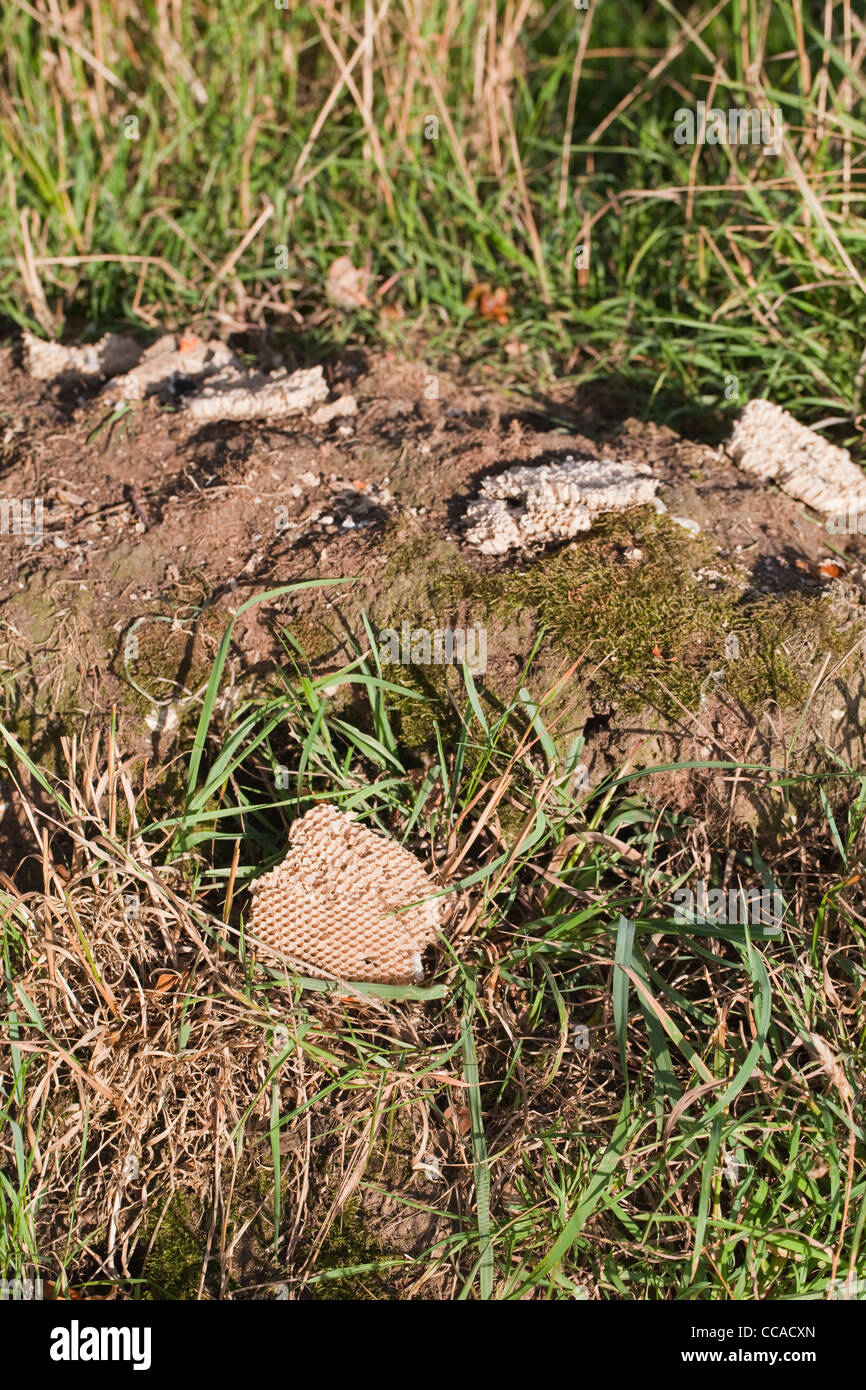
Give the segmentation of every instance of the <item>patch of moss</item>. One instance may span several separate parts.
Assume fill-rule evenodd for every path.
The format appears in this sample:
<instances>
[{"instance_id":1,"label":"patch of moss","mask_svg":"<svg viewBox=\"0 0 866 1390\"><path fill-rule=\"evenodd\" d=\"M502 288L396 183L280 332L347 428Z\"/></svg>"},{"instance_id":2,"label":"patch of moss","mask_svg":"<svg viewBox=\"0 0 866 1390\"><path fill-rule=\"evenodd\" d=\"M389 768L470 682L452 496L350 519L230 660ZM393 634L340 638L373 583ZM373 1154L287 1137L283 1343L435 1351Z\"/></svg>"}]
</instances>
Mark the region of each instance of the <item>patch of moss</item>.
<instances>
[{"instance_id":1,"label":"patch of moss","mask_svg":"<svg viewBox=\"0 0 866 1390\"><path fill-rule=\"evenodd\" d=\"M330 1229L316 1260L313 1273L321 1275L325 1271L337 1271L375 1265L400 1252L397 1247L387 1244L370 1230L370 1215L360 1197L356 1196L343 1207L337 1220ZM414 1129L406 1111L399 1106L390 1109L371 1153L368 1171L375 1172L378 1183L393 1190L403 1189L411 1177L411 1165L415 1144ZM315 1300L380 1300L397 1296L394 1270L386 1267L320 1279L309 1287L305 1296ZM318 1198L324 1206L330 1206L338 1186L328 1165L320 1171L323 1186Z\"/></svg>"},{"instance_id":2,"label":"patch of moss","mask_svg":"<svg viewBox=\"0 0 866 1390\"><path fill-rule=\"evenodd\" d=\"M181 814L185 806L187 793L187 772L185 759L174 759L162 764L148 763L145 807L148 819L153 822L162 821ZM125 831L129 823L128 808L118 800L117 817L119 829ZM133 766L130 771L137 780L139 767ZM141 821L143 813L139 808L138 815Z\"/></svg>"},{"instance_id":3,"label":"patch of moss","mask_svg":"<svg viewBox=\"0 0 866 1390\"><path fill-rule=\"evenodd\" d=\"M408 695L388 695L389 712L397 719L401 743L410 749L415 751L434 748L437 726L447 746L459 737L460 721L457 711L448 694L449 682L456 683L455 673L444 667L409 666L384 669L387 678L404 689L418 692L424 699L414 699Z\"/></svg>"},{"instance_id":4,"label":"patch of moss","mask_svg":"<svg viewBox=\"0 0 866 1390\"><path fill-rule=\"evenodd\" d=\"M347 1206L330 1230L317 1258L313 1273L320 1274L324 1271L349 1269L374 1264L384 1256L381 1247L366 1227L359 1203L355 1201ZM387 1296L387 1271L366 1270L362 1273L337 1275L332 1278L320 1279L308 1289L307 1297L315 1301L377 1301Z\"/></svg>"},{"instance_id":5,"label":"patch of moss","mask_svg":"<svg viewBox=\"0 0 866 1390\"><path fill-rule=\"evenodd\" d=\"M314 612L297 615L281 629L287 638L286 647L297 658L295 643L299 647L307 664L314 670L317 663L343 659L342 652L347 639L347 633L332 610L327 608L321 599Z\"/></svg>"},{"instance_id":6,"label":"patch of moss","mask_svg":"<svg viewBox=\"0 0 866 1390\"><path fill-rule=\"evenodd\" d=\"M424 614L439 627L448 619L448 614L458 610L463 600L479 601L478 573L467 563L456 544L431 533L409 529L401 522L391 521L385 529L382 546L386 559L379 588L381 593L387 593L392 610L396 610L395 597L408 599L419 615Z\"/></svg>"},{"instance_id":7,"label":"patch of moss","mask_svg":"<svg viewBox=\"0 0 866 1390\"><path fill-rule=\"evenodd\" d=\"M762 595L743 590L741 574L703 537L694 537L665 516L648 509L601 518L589 534L518 569L484 572L472 569L452 543L394 526L386 533L387 563L381 592L388 594L390 609L379 626L438 626L479 621L488 629L488 657L495 661L497 642L505 648L515 634L514 622L527 612L550 637L550 650L536 659L536 683L562 667L563 657L581 662L563 698L589 706L610 703L627 715L651 708L668 717L697 708L703 693L718 682L749 709L758 710L770 701L787 710L803 705L825 652L839 660L852 645L851 633L840 631L832 597L820 590ZM431 746L434 722L455 718L443 671L434 668L401 667L400 683L430 695L430 704L398 703L405 738L414 746ZM514 692L495 689L495 675L478 682L482 702L491 705ZM529 650L508 645L522 660Z\"/></svg>"},{"instance_id":8,"label":"patch of moss","mask_svg":"<svg viewBox=\"0 0 866 1390\"><path fill-rule=\"evenodd\" d=\"M210 661L197 634L186 625L175 628L165 615L154 615L135 621L122 636L115 657L116 672L129 688L130 696L128 704L143 713L168 700L182 701L208 678Z\"/></svg>"},{"instance_id":9,"label":"patch of moss","mask_svg":"<svg viewBox=\"0 0 866 1390\"><path fill-rule=\"evenodd\" d=\"M600 520L589 536L535 562L527 569L494 577L488 582L493 606L506 614L528 605L536 609L540 626L555 634L572 658L583 657L579 671L601 697L613 699L629 711L664 702L663 685L669 690L668 702L692 705L699 699L701 683L709 669L722 665L726 631L731 619L731 603L694 577L695 570L714 559L705 543L687 536L680 527L648 510Z\"/></svg>"},{"instance_id":10,"label":"patch of moss","mask_svg":"<svg viewBox=\"0 0 866 1390\"><path fill-rule=\"evenodd\" d=\"M144 1285L141 1297L145 1300L160 1300L183 1301L196 1299L200 1283L205 1249L204 1241L199 1232L201 1213L196 1219L191 1198L177 1190L172 1196L144 1265L143 1273ZM148 1241L156 1226L157 1217L155 1213L145 1228Z\"/></svg>"},{"instance_id":11,"label":"patch of moss","mask_svg":"<svg viewBox=\"0 0 866 1390\"><path fill-rule=\"evenodd\" d=\"M836 661L842 660L852 646L851 633L839 627L837 610L829 594L807 594L798 592L757 597L741 606L732 627L736 626L741 656L728 668L727 683L729 691L748 708L755 710L770 699L785 709L803 705L827 652ZM851 656L852 667L857 657Z\"/></svg>"},{"instance_id":12,"label":"patch of moss","mask_svg":"<svg viewBox=\"0 0 866 1390\"><path fill-rule=\"evenodd\" d=\"M389 629L401 634L406 623L411 631L422 629L467 628L485 619L488 604L478 585L479 576L464 561L456 545L431 534L407 530L394 521L386 529L384 547L387 558L378 592L383 597L372 604L371 625L377 634ZM411 748L433 748L437 726L447 742L459 735L462 683L456 666L408 664L385 668L385 674L393 683L426 696L424 702L407 697L389 696L389 705L398 717L402 739ZM457 698L456 705L449 694L452 689Z\"/></svg>"},{"instance_id":13,"label":"patch of moss","mask_svg":"<svg viewBox=\"0 0 866 1390\"><path fill-rule=\"evenodd\" d=\"M627 713L650 706L668 713L695 708L708 681L722 678L730 693L752 708L772 699L784 709L801 704L811 682L808 652L820 648L838 655L851 644L835 630L832 606L820 592L743 596L734 573L702 538L694 538L664 516L643 512L603 519L587 537L538 560L525 570L486 577L479 582L493 611L508 614L530 605L538 612L539 625L549 630L574 658L583 657L579 671L597 696L614 701ZM702 567L722 572L723 586L716 589L698 574ZM728 642L736 637L734 658Z\"/></svg>"}]
</instances>

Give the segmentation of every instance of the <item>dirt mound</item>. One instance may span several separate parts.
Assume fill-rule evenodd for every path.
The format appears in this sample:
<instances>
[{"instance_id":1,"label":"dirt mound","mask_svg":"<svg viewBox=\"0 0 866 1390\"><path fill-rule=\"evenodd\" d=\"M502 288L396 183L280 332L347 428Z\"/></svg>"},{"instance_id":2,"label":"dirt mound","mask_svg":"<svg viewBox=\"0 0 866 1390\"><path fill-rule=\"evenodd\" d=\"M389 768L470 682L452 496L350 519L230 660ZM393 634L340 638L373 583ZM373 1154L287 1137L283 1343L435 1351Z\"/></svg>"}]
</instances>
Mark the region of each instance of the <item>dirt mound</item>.
<instances>
[{"instance_id":1,"label":"dirt mound","mask_svg":"<svg viewBox=\"0 0 866 1390\"><path fill-rule=\"evenodd\" d=\"M532 647L540 643L533 676L539 693L555 684L556 673L580 661L565 695L567 725L587 736L587 764L597 777L639 737L682 727L695 739L707 685L723 687L755 720L771 704L793 730L814 681L822 692L858 661L862 599L859 536L832 536L847 558L829 564L825 522L734 465L723 450L683 440L670 429L630 421L606 431L588 410L586 434L543 423L540 413L437 372L431 394L429 366L382 357L330 368L326 387L338 401L352 392L358 415L280 420L201 421L183 406L182 382L172 404L144 395L118 411L92 382L47 383L29 378L9 346L0 355L2 542L11 561L0 574L0 655L5 723L44 755L69 727L105 722L117 708L119 739L154 778L192 716L225 622L245 598L304 577L345 577L346 588L256 607L237 624L228 684L268 680L280 650L278 630L290 629L319 672L337 667L365 636L362 609L378 629L450 630L481 623L486 635L485 699L508 700ZM652 479L666 516L644 507L552 547L539 543L519 558L481 554L467 540L467 516L486 479L510 470L560 469L569 459L625 458ZM864 755L857 709L812 696L805 733L849 755ZM409 664L399 676L449 705L446 686L454 671Z\"/></svg>"}]
</instances>

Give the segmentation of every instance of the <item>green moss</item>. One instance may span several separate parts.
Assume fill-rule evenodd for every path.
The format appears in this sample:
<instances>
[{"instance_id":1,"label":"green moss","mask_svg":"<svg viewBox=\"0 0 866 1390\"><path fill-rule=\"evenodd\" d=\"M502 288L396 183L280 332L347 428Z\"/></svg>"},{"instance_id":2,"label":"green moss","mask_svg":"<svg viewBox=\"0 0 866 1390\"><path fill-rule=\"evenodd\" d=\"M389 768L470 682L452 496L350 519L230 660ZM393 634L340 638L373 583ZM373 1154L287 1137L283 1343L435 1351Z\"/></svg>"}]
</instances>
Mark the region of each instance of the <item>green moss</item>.
<instances>
[{"instance_id":1,"label":"green moss","mask_svg":"<svg viewBox=\"0 0 866 1390\"><path fill-rule=\"evenodd\" d=\"M348 1270L375 1264L384 1257L381 1246L366 1228L359 1203L355 1201L344 1208L339 1219L332 1227L319 1253L313 1273L320 1274L328 1270ZM377 1300L387 1297L387 1271L364 1269L362 1273L340 1274L317 1280L309 1289L309 1296L316 1301L334 1301Z\"/></svg>"},{"instance_id":2,"label":"green moss","mask_svg":"<svg viewBox=\"0 0 866 1390\"><path fill-rule=\"evenodd\" d=\"M399 1250L386 1244L369 1229L369 1214L357 1195L341 1211L338 1219L331 1228L317 1258L313 1273L319 1275L326 1271L335 1271L333 1277L321 1278L309 1287L308 1296L315 1300L380 1300L399 1296L395 1286L395 1271L386 1264ZM389 1107L386 1121L374 1145L370 1160L370 1170L375 1171L382 1186L396 1191L403 1190L411 1177L411 1162L415 1144L415 1135L407 1110L400 1106ZM321 1173L323 1185L319 1200L329 1207L338 1186L327 1167ZM354 1269L356 1273L337 1273Z\"/></svg>"},{"instance_id":3,"label":"green moss","mask_svg":"<svg viewBox=\"0 0 866 1390\"><path fill-rule=\"evenodd\" d=\"M463 600L477 601L480 596L477 573L465 560L458 546L429 532L420 532L398 521L391 521L385 529L382 546L386 559L378 591L388 594L392 609L396 609L395 597L408 600L419 613L436 620L435 625L442 626L449 611L458 609Z\"/></svg>"},{"instance_id":4,"label":"green moss","mask_svg":"<svg viewBox=\"0 0 866 1390\"><path fill-rule=\"evenodd\" d=\"M414 666L400 666L396 672L386 667L387 677L405 689L419 692L425 699L414 699L410 696L389 695L389 711L397 720L401 743L411 750L431 749L435 744L435 733L437 726L447 746L459 736L460 720L457 711L448 694L449 684L457 690L460 680L453 668Z\"/></svg>"},{"instance_id":5,"label":"green moss","mask_svg":"<svg viewBox=\"0 0 866 1390\"><path fill-rule=\"evenodd\" d=\"M61 740L68 732L63 710L74 707L70 693L61 691L56 703L45 689L39 690L27 697L22 687L5 686L0 707L0 720L37 766L50 777L64 777L69 773ZM0 760L14 760L4 741L0 740Z\"/></svg>"},{"instance_id":6,"label":"green moss","mask_svg":"<svg viewBox=\"0 0 866 1390\"><path fill-rule=\"evenodd\" d=\"M182 1192L177 1191L172 1195L152 1247L146 1258L143 1273L144 1285L143 1300L196 1300L201 1278L205 1247L203 1239L199 1233L200 1217L196 1220L191 1199ZM148 1241L156 1226L157 1218L155 1214L145 1229Z\"/></svg>"},{"instance_id":7,"label":"green moss","mask_svg":"<svg viewBox=\"0 0 866 1390\"><path fill-rule=\"evenodd\" d=\"M123 634L114 655L116 673L129 689L128 707L142 714L150 712L153 706L171 700L180 703L207 680L210 669L210 660L198 633L188 625L174 627L165 615L153 615L136 621Z\"/></svg>"},{"instance_id":8,"label":"green moss","mask_svg":"<svg viewBox=\"0 0 866 1390\"><path fill-rule=\"evenodd\" d=\"M694 571L714 558L706 545L688 536L681 528L648 510L602 520L588 537L533 563L529 568L488 580L493 607L507 613L528 605L537 609L539 624L557 637L572 658L583 657L579 671L595 694L617 701L628 711L665 701L660 681L671 691L666 700L691 705L699 700L701 683L708 671L723 664L724 640L732 615L732 605L694 577Z\"/></svg>"},{"instance_id":9,"label":"green moss","mask_svg":"<svg viewBox=\"0 0 866 1390\"><path fill-rule=\"evenodd\" d=\"M347 637L345 628L340 624L332 609L327 608L321 599L314 612L300 615L294 619L282 630L288 640L286 644L297 660L298 655L296 647L300 649L307 664L314 670L318 663L339 658Z\"/></svg>"},{"instance_id":10,"label":"green moss","mask_svg":"<svg viewBox=\"0 0 866 1390\"><path fill-rule=\"evenodd\" d=\"M147 784L145 806L148 819L153 822L162 821L181 814L186 804L187 792L187 773L185 760L175 758L169 762L158 764L149 763L147 770ZM118 803L117 813L119 829L125 830L129 820L128 809ZM133 765L130 772L137 779L138 767ZM143 814L140 808L138 813L140 820Z\"/></svg>"},{"instance_id":11,"label":"green moss","mask_svg":"<svg viewBox=\"0 0 866 1390\"><path fill-rule=\"evenodd\" d=\"M563 698L587 707L608 702L629 715L651 707L668 717L697 707L706 689L722 682L730 695L754 711L771 701L784 710L801 707L815 678L815 660L827 652L839 660L853 645L850 632L840 632L835 604L825 590L762 595L743 589L741 573L703 537L696 538L668 518L648 508L600 519L589 534L520 568L485 573L472 569L449 541L392 527L386 535L387 562L381 591L389 595L389 613L379 616L380 626L438 626L479 621L487 628L490 669L479 685L482 698L493 704L515 692L496 688L495 662L501 650L527 657L531 633L515 631L515 621L528 613L532 618L531 631L546 630L551 648L536 661L535 680L539 685L567 659L581 662ZM434 723L455 718L444 669L409 667L401 669L400 682L430 696L430 704L398 703L405 738L412 746L431 745ZM715 584L701 570L720 575Z\"/></svg>"},{"instance_id":12,"label":"green moss","mask_svg":"<svg viewBox=\"0 0 866 1390\"><path fill-rule=\"evenodd\" d=\"M479 588L478 575L465 563L455 543L409 529L394 521L386 529L383 547L387 558L376 597L371 605L371 623L375 633L391 628L400 634L403 624L433 631L449 626L466 628L486 617L487 604ZM389 707L398 717L401 737L409 748L433 748L437 725L446 742L459 735L460 721L457 710L463 704L461 675L453 665L410 665L386 668L386 674L393 683L423 695L424 701L396 696L389 697Z\"/></svg>"},{"instance_id":13,"label":"green moss","mask_svg":"<svg viewBox=\"0 0 866 1390\"><path fill-rule=\"evenodd\" d=\"M850 631L840 626L838 611L829 594L788 593L761 597L743 605L736 618L741 657L730 666L727 683L731 693L749 708L756 709L771 698L783 708L800 707L807 698L825 654L829 653L835 662L843 659L853 645ZM856 660L856 651L840 672L844 674Z\"/></svg>"},{"instance_id":14,"label":"green moss","mask_svg":"<svg viewBox=\"0 0 866 1390\"><path fill-rule=\"evenodd\" d=\"M665 516L643 512L603 519L588 537L539 560L525 570L487 577L481 582L493 612L508 614L530 605L537 610L539 625L551 631L572 658L583 657L579 671L592 694L615 702L627 713L649 705L667 713L696 708L706 684L721 677L730 693L752 708L772 699L783 709L801 704L811 682L809 655L819 648L839 655L851 644L837 632L831 604L817 589L814 594L743 595L735 573L702 538L695 539ZM722 573L722 585L716 589L698 574L702 567ZM725 647L728 637L737 638L737 656L732 659Z\"/></svg>"}]
</instances>

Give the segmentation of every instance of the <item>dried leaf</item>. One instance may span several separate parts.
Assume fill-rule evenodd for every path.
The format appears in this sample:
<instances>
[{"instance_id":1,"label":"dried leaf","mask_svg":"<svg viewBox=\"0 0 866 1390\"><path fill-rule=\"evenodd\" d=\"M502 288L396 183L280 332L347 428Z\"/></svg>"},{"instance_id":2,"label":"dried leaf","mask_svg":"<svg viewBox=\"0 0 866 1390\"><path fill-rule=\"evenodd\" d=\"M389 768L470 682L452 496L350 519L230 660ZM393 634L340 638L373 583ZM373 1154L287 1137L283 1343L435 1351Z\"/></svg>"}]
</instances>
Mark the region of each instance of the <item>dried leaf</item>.
<instances>
[{"instance_id":1,"label":"dried leaf","mask_svg":"<svg viewBox=\"0 0 866 1390\"><path fill-rule=\"evenodd\" d=\"M465 1135L469 1133L471 1129L471 1115L468 1107L464 1105L449 1105L444 1112L446 1118L450 1120L457 1130L460 1135Z\"/></svg>"},{"instance_id":2,"label":"dried leaf","mask_svg":"<svg viewBox=\"0 0 866 1390\"><path fill-rule=\"evenodd\" d=\"M825 960L823 968L823 980L825 997L832 1004L834 1008L842 1010L842 1002L836 990L830 975L827 962Z\"/></svg>"},{"instance_id":3,"label":"dried leaf","mask_svg":"<svg viewBox=\"0 0 866 1390\"><path fill-rule=\"evenodd\" d=\"M166 992L172 989L178 984L180 977L177 972L172 971L160 973L153 986L154 992Z\"/></svg>"},{"instance_id":4,"label":"dried leaf","mask_svg":"<svg viewBox=\"0 0 866 1390\"><path fill-rule=\"evenodd\" d=\"M333 262L328 271L327 286L329 296L333 303L342 309L355 309L369 306L369 301L366 292L369 276L366 271L356 268L348 256L342 256Z\"/></svg>"},{"instance_id":5,"label":"dried leaf","mask_svg":"<svg viewBox=\"0 0 866 1390\"><path fill-rule=\"evenodd\" d=\"M844 575L845 571L844 566L839 562L834 560L826 559L818 563L818 570L821 575L828 578L839 578Z\"/></svg>"},{"instance_id":6,"label":"dried leaf","mask_svg":"<svg viewBox=\"0 0 866 1390\"><path fill-rule=\"evenodd\" d=\"M505 288L499 287L494 290L489 283L484 282L475 285L471 288L465 302L467 307L476 307L481 316L501 324L507 323L509 315L508 304L508 293Z\"/></svg>"},{"instance_id":7,"label":"dried leaf","mask_svg":"<svg viewBox=\"0 0 866 1390\"><path fill-rule=\"evenodd\" d=\"M847 1077L839 1060L826 1041L819 1035L815 1033L810 1033L810 1041L825 1074L836 1089L843 1104L848 1105L851 1100L851 1090Z\"/></svg>"}]
</instances>

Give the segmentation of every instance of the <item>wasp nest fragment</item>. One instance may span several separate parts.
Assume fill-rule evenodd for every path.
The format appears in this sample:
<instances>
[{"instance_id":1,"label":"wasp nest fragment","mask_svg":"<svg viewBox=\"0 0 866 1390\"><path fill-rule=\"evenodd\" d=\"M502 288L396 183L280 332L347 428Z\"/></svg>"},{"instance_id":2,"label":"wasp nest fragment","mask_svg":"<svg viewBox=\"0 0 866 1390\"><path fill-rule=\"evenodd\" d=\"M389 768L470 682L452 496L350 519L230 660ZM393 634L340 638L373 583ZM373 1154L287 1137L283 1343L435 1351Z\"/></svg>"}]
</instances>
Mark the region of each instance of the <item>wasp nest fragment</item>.
<instances>
[{"instance_id":1,"label":"wasp nest fragment","mask_svg":"<svg viewBox=\"0 0 866 1390\"><path fill-rule=\"evenodd\" d=\"M227 345L219 340L206 340L191 332L161 335L146 351L131 337L109 334L92 346L68 347L44 341L25 331L23 338L25 366L31 375L41 380L56 381L65 378L96 382L107 378L102 394L112 399L138 400L157 393L173 394L179 385L188 389L181 403L194 420L210 421L282 418L317 407L311 422L319 427L357 412L357 403L351 395L326 403L329 392L321 366L289 373L285 367L271 373L247 370Z\"/></svg>"},{"instance_id":2,"label":"wasp nest fragment","mask_svg":"<svg viewBox=\"0 0 866 1390\"><path fill-rule=\"evenodd\" d=\"M348 394L337 398L333 401L319 406L310 417L313 425L322 426L335 419L348 417L357 413L357 402L353 395Z\"/></svg>"},{"instance_id":3,"label":"wasp nest fragment","mask_svg":"<svg viewBox=\"0 0 866 1390\"><path fill-rule=\"evenodd\" d=\"M218 340L206 341L193 334L186 334L178 338L171 334L164 334L142 353L136 366L108 383L103 392L110 396L121 396L127 399L138 399L167 390L173 391L178 384L204 379L228 368L237 360L227 345Z\"/></svg>"},{"instance_id":4,"label":"wasp nest fragment","mask_svg":"<svg viewBox=\"0 0 866 1390\"><path fill-rule=\"evenodd\" d=\"M562 462L533 466L516 466L482 481L479 499L467 507L467 519L471 524L466 539L486 554L502 554L513 548L571 538L590 527L594 518L601 513L624 510L654 502L657 481L646 466L627 461L580 459L568 455Z\"/></svg>"},{"instance_id":5,"label":"wasp nest fragment","mask_svg":"<svg viewBox=\"0 0 866 1390\"><path fill-rule=\"evenodd\" d=\"M37 380L56 381L66 378L85 380L97 380L128 371L139 360L141 348L132 337L108 333L95 344L70 347L41 339L25 330L22 336L25 369Z\"/></svg>"},{"instance_id":6,"label":"wasp nest fragment","mask_svg":"<svg viewBox=\"0 0 866 1390\"><path fill-rule=\"evenodd\" d=\"M186 409L196 420L213 420L277 418L301 412L327 399L328 389L321 366L296 371L290 374L284 369L269 374L253 373L230 369L208 384L203 391L187 400Z\"/></svg>"},{"instance_id":7,"label":"wasp nest fragment","mask_svg":"<svg viewBox=\"0 0 866 1390\"><path fill-rule=\"evenodd\" d=\"M854 463L848 450L832 444L813 430L799 423L792 415L768 400L756 399L746 404L735 426L728 445L729 452L739 467L765 481L773 481L787 493L817 510L829 513L840 512L851 500L866 502L866 478L860 468Z\"/></svg>"},{"instance_id":8,"label":"wasp nest fragment","mask_svg":"<svg viewBox=\"0 0 866 1390\"><path fill-rule=\"evenodd\" d=\"M435 941L441 918L441 900L431 897L438 888L414 855L328 804L317 805L292 825L289 835L291 848L282 862L255 882L248 933L253 945L275 956L287 957L311 973L364 982L403 984L423 979L422 953Z\"/></svg>"}]
</instances>

